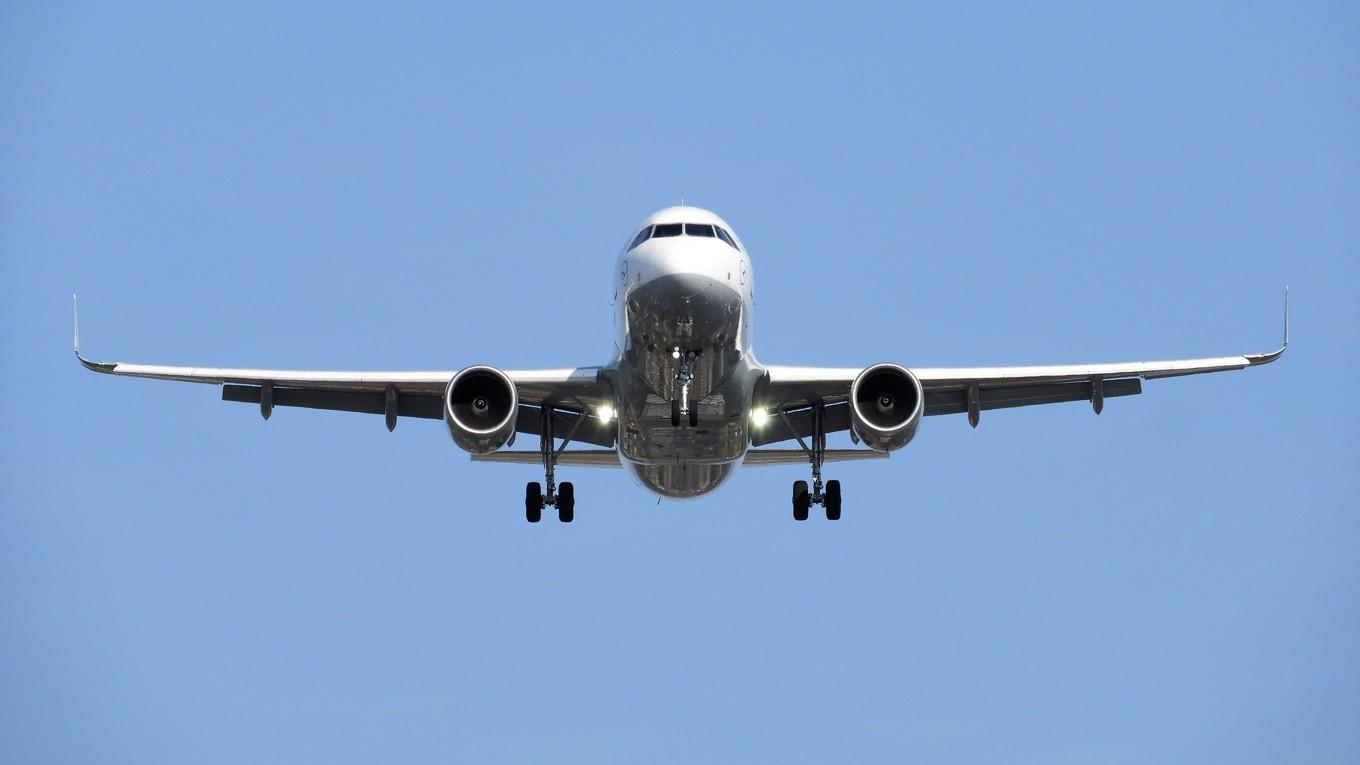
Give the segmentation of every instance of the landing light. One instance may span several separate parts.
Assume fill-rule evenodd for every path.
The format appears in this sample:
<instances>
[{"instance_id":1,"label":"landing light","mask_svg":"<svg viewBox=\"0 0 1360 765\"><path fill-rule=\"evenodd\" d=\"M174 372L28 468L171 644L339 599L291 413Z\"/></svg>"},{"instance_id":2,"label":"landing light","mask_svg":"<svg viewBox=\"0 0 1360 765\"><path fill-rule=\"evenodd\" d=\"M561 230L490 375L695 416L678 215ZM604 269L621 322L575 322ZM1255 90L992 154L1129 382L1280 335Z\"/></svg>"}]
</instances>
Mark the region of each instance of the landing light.
<instances>
[{"instance_id":1,"label":"landing light","mask_svg":"<svg viewBox=\"0 0 1360 765\"><path fill-rule=\"evenodd\" d=\"M607 424L612 420L615 414L615 410L611 406L605 405L597 408L597 415L602 423Z\"/></svg>"},{"instance_id":2,"label":"landing light","mask_svg":"<svg viewBox=\"0 0 1360 765\"><path fill-rule=\"evenodd\" d=\"M769 419L769 413L763 409L754 409L751 414L751 418L754 426L757 428L763 427Z\"/></svg>"}]
</instances>

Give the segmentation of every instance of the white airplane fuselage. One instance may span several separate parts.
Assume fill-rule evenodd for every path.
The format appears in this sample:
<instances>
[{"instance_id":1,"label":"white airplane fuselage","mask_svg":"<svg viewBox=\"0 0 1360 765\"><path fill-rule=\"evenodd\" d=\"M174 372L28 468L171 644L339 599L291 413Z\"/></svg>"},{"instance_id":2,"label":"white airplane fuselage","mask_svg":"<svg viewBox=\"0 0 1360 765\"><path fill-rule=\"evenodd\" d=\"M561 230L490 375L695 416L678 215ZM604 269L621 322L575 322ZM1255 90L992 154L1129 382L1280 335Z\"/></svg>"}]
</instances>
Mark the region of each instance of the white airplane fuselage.
<instances>
[{"instance_id":1,"label":"white airplane fuselage","mask_svg":"<svg viewBox=\"0 0 1360 765\"><path fill-rule=\"evenodd\" d=\"M731 243L714 236L654 236L621 253L615 272L616 361L613 365L618 424L619 458L645 488L667 497L694 497L715 489L741 464L749 442L750 412L754 389L762 371L752 354L753 274L749 256L733 232ZM692 207L673 207L653 213L634 230L677 223L720 226L728 233L733 229L712 212Z\"/></svg>"}]
</instances>

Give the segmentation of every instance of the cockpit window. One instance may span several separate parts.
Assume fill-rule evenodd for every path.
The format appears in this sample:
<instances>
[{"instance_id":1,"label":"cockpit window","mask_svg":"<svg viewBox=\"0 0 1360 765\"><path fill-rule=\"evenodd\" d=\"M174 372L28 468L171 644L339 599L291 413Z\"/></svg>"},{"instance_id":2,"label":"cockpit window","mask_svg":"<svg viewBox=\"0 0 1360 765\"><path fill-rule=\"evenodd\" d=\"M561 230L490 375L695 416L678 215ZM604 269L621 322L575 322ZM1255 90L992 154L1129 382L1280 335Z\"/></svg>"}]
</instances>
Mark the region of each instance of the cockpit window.
<instances>
[{"instance_id":1,"label":"cockpit window","mask_svg":"<svg viewBox=\"0 0 1360 765\"><path fill-rule=\"evenodd\" d=\"M718 238L722 239L726 243L739 251L740 249L731 235L723 228L717 225L716 230Z\"/></svg>"},{"instance_id":2,"label":"cockpit window","mask_svg":"<svg viewBox=\"0 0 1360 765\"><path fill-rule=\"evenodd\" d=\"M649 238L651 234L651 226L648 226L641 230L629 246L627 250L632 250Z\"/></svg>"},{"instance_id":3,"label":"cockpit window","mask_svg":"<svg viewBox=\"0 0 1360 765\"><path fill-rule=\"evenodd\" d=\"M674 237L683 235L710 238L718 238L736 250L741 251L732 235L720 226L712 224L680 223L669 223L645 227L637 235L627 249L632 250L651 238Z\"/></svg>"}]
</instances>

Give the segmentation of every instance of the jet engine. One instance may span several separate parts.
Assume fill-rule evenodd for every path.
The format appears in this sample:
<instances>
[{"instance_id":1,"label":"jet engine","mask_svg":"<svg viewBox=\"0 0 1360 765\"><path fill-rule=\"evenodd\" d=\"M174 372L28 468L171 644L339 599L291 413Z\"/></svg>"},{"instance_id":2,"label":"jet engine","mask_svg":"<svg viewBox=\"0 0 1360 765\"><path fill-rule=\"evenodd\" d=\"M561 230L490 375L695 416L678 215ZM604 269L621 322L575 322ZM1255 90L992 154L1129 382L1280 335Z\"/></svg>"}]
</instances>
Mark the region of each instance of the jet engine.
<instances>
[{"instance_id":1,"label":"jet engine","mask_svg":"<svg viewBox=\"0 0 1360 765\"><path fill-rule=\"evenodd\" d=\"M863 370L852 383L849 400L852 425L855 435L869 447L878 451L893 451L905 445L913 438L924 411L924 390L919 380L908 370L896 364L882 363Z\"/></svg>"},{"instance_id":2,"label":"jet engine","mask_svg":"<svg viewBox=\"0 0 1360 765\"><path fill-rule=\"evenodd\" d=\"M444 395L444 419L456 444L466 451L477 454L487 454L501 448L514 435L518 409L518 397L515 385L507 375L499 370L488 366L473 366L462 370L449 382Z\"/></svg>"}]
</instances>

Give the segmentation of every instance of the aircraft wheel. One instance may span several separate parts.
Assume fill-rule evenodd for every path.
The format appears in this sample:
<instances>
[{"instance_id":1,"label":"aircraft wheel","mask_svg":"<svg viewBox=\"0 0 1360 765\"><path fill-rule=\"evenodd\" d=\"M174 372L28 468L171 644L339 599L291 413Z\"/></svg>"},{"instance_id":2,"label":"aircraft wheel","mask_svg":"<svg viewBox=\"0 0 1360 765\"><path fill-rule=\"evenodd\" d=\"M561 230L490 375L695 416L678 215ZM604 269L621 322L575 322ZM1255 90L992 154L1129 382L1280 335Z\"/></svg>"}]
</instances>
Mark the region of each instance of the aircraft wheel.
<instances>
[{"instance_id":1,"label":"aircraft wheel","mask_svg":"<svg viewBox=\"0 0 1360 765\"><path fill-rule=\"evenodd\" d=\"M569 523L574 520L574 485L570 482L563 482L559 487L558 491L557 504L558 513L560 522Z\"/></svg>"},{"instance_id":2,"label":"aircraft wheel","mask_svg":"<svg viewBox=\"0 0 1360 765\"><path fill-rule=\"evenodd\" d=\"M690 427L697 427L699 415L697 406L693 405L692 404L688 412L688 418Z\"/></svg>"},{"instance_id":3,"label":"aircraft wheel","mask_svg":"<svg viewBox=\"0 0 1360 765\"><path fill-rule=\"evenodd\" d=\"M526 484L525 501L526 520L531 523L537 523L541 520L543 503L541 483L535 482L530 482Z\"/></svg>"},{"instance_id":4,"label":"aircraft wheel","mask_svg":"<svg viewBox=\"0 0 1360 765\"><path fill-rule=\"evenodd\" d=\"M792 503L793 505L793 516L796 521L807 521L809 514L809 510L811 502L808 492L808 485L806 481L800 480L794 482Z\"/></svg>"},{"instance_id":5,"label":"aircraft wheel","mask_svg":"<svg viewBox=\"0 0 1360 765\"><path fill-rule=\"evenodd\" d=\"M680 423L680 405L678 400L673 400L670 402L671 408L671 423L673 427L679 427Z\"/></svg>"},{"instance_id":6,"label":"aircraft wheel","mask_svg":"<svg viewBox=\"0 0 1360 765\"><path fill-rule=\"evenodd\" d=\"M839 480L831 480L827 482L824 499L825 510L827 519L831 521L836 521L841 519L841 486Z\"/></svg>"}]
</instances>

